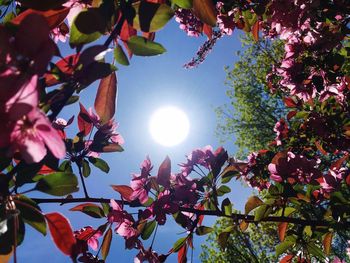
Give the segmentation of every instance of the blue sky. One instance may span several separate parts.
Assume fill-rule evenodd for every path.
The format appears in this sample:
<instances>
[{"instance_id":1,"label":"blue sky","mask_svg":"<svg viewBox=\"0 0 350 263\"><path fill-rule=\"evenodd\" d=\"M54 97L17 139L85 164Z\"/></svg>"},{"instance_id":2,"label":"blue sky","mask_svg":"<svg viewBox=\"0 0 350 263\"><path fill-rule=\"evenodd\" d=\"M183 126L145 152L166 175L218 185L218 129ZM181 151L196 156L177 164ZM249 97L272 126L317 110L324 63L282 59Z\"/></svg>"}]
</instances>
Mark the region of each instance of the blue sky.
<instances>
[{"instance_id":1,"label":"blue sky","mask_svg":"<svg viewBox=\"0 0 350 263\"><path fill-rule=\"evenodd\" d=\"M236 31L234 36L221 38L204 63L195 69L185 69L181 66L189 61L206 38L191 38L179 29L177 22L170 22L165 29L157 33L156 41L160 43L167 49L167 53L154 57L133 57L129 67L118 65L118 102L116 119L120 126L119 131L125 139L124 152L120 153L105 154L103 158L110 164L111 169L108 175L95 169L86 182L90 196L119 199L119 195L110 188L110 184L129 184L131 173L138 172L140 164L148 154L154 166L155 173L160 164L167 154L172 161L172 172L178 171L177 164L185 161L185 155L195 148L202 147L209 144L215 148L221 145L215 135L216 118L214 108L229 102L225 94L227 88L224 84L225 78L224 66L233 64L236 58L234 53L241 48ZM149 117L157 109L171 104L181 109L188 114L191 125L189 136L183 143L173 147L165 147L154 142L148 130ZM68 257L61 254L52 242L49 234L45 237L27 227L26 236L24 242L18 249L18 256L19 262L70 262ZM181 228L177 227L175 223L171 223L159 228L154 247L159 253L166 253L177 239L183 236ZM128 251L124 250L124 241L114 234L110 254L107 261L124 263L133 262L133 258L137 250ZM75 230L88 225L97 227L105 221L91 218L81 213L67 211L74 205L66 205L57 208L63 213L69 218ZM236 208L241 209L250 192L239 183L233 183L230 198ZM97 84L93 84L81 93L81 101L85 107L93 107ZM205 239L195 238L194 243L196 248L194 254L194 262L199 262L200 245ZM77 105L65 110L61 117L67 118L77 112ZM57 205L41 205L42 209L46 212L56 211ZM224 146L232 156L235 151L234 146L229 143ZM169 257L167 262L177 262L176 256ZM210 225L215 219L208 219L205 224ZM74 194L75 197L82 196L80 192ZM33 197L38 195L34 193Z\"/></svg>"}]
</instances>

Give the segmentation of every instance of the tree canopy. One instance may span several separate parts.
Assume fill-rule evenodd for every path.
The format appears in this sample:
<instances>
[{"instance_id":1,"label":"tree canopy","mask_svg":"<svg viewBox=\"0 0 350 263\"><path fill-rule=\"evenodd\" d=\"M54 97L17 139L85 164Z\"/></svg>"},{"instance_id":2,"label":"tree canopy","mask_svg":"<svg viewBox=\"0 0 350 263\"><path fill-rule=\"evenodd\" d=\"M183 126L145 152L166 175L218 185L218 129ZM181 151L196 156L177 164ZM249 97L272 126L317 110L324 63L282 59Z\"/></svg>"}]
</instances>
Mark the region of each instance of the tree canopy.
<instances>
[{"instance_id":1,"label":"tree canopy","mask_svg":"<svg viewBox=\"0 0 350 263\"><path fill-rule=\"evenodd\" d=\"M348 246L350 222L350 170L349 159L350 137L350 118L349 109L350 89L349 66L350 4L348 0L244 0L240 1L186 0L119 0L50 0L46 1L26 0L0 0L1 13L0 40L0 118L2 122L0 149L0 249L1 261L7 261L13 256L16 263L17 248L24 241L26 226L30 226L43 235L49 232L56 247L74 262L102 262L107 259L113 237L119 236L125 243L125 248L135 250L134 262L163 262L172 254L177 254L178 262L187 262L187 252L193 248L193 238L211 233L213 228L205 225L204 217L211 216L229 218L234 224L227 229L220 242L224 249L228 236L238 234L236 224L243 228L252 224L272 223L275 227L279 241L276 247L276 256L280 262L338 262L346 259L330 258L331 251ZM132 56L158 56L167 50L162 44L155 41L156 32L162 29L173 17L190 37L205 34L208 39L199 49L196 56L184 66L191 69L200 65L222 36L230 35L236 30L243 30L257 41L261 38L267 39L265 45L271 45L270 39L281 39L284 50L267 73L263 71L254 77L246 75L248 81L261 80L254 88L260 91L256 106L265 105L259 110L282 114L277 97L271 105L263 100L265 86L282 98L287 111L274 125L275 138L271 144L250 153L245 162L232 158L223 147L215 149L209 146L194 149L176 171L168 156L156 169L148 157L142 162L139 173L134 173L129 185L122 185L117 182L111 186L120 197L96 198L85 186L85 177L96 176L95 168L108 174L110 165L104 159L104 154L123 151L123 139L114 118L117 93L116 64L130 65ZM57 211L48 213L42 210L42 203L73 205L69 210L98 219L96 226L83 227L74 231L67 218ZM173 219L184 230L182 236L167 251L155 251L153 245L158 229ZM260 193L247 199L244 213L236 212L227 194L231 191L229 181L241 179ZM99 82L93 107L88 110L81 102L75 116L67 121L59 117L63 109L79 100L83 91L95 81ZM57 45L58 41L66 41L70 55L62 56L63 45ZM257 63L268 61L263 52L257 54ZM72 197L81 186L83 197ZM110 62L106 55L113 51L114 57ZM257 142L249 133L248 141ZM253 94L244 97L250 102ZM250 110L247 121L253 116ZM266 84L262 75L266 74Z\"/></svg>"}]
</instances>

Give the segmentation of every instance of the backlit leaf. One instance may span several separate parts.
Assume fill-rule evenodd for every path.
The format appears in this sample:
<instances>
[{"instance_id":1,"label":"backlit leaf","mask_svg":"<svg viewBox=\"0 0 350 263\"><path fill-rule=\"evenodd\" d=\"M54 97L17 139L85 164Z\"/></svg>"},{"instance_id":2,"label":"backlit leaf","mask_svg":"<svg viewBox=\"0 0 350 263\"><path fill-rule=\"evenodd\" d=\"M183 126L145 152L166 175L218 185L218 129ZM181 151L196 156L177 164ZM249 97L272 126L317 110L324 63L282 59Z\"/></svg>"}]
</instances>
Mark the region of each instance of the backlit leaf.
<instances>
[{"instance_id":1,"label":"backlit leaf","mask_svg":"<svg viewBox=\"0 0 350 263\"><path fill-rule=\"evenodd\" d=\"M102 79L101 80L98 88L94 105L96 111L100 119L102 125L106 123L111 119L112 119L115 113L116 108L117 88L117 84L116 73L114 72L108 76Z\"/></svg>"},{"instance_id":2,"label":"backlit leaf","mask_svg":"<svg viewBox=\"0 0 350 263\"><path fill-rule=\"evenodd\" d=\"M117 45L114 50L114 57L118 63L122 64L123 65L128 66L130 64L128 59L125 53L120 45Z\"/></svg>"},{"instance_id":3,"label":"backlit leaf","mask_svg":"<svg viewBox=\"0 0 350 263\"><path fill-rule=\"evenodd\" d=\"M286 222L282 222L278 224L278 234L280 241L284 241L285 235L288 225L288 223Z\"/></svg>"},{"instance_id":4,"label":"backlit leaf","mask_svg":"<svg viewBox=\"0 0 350 263\"><path fill-rule=\"evenodd\" d=\"M130 187L126 185L111 185L112 189L120 193L123 198L127 201L132 201L131 198L130 198L133 192L133 189Z\"/></svg>"},{"instance_id":5,"label":"backlit leaf","mask_svg":"<svg viewBox=\"0 0 350 263\"><path fill-rule=\"evenodd\" d=\"M84 203L86 204L81 204L74 207L69 210L72 211L79 211L84 213L94 218L101 218L105 217L105 214L102 208L99 206L95 204L91 203Z\"/></svg>"},{"instance_id":6,"label":"backlit leaf","mask_svg":"<svg viewBox=\"0 0 350 263\"><path fill-rule=\"evenodd\" d=\"M259 206L263 204L263 202L259 197L255 196L250 196L245 205L245 214L247 214L254 209Z\"/></svg>"},{"instance_id":7,"label":"backlit leaf","mask_svg":"<svg viewBox=\"0 0 350 263\"><path fill-rule=\"evenodd\" d=\"M323 248L326 255L329 255L331 248L331 246L333 234L332 232L329 232L325 234L323 238Z\"/></svg>"},{"instance_id":8,"label":"backlit leaf","mask_svg":"<svg viewBox=\"0 0 350 263\"><path fill-rule=\"evenodd\" d=\"M76 240L74 236L73 231L69 222L64 216L58 213L54 212L55 213L49 213L45 215L49 228L52 237L55 244L61 251L63 253L67 255L72 255L74 250L74 246L76 245Z\"/></svg>"},{"instance_id":9,"label":"backlit leaf","mask_svg":"<svg viewBox=\"0 0 350 263\"><path fill-rule=\"evenodd\" d=\"M193 0L193 10L196 16L203 22L211 26L215 26L216 24L216 9L212 1L213 0Z\"/></svg>"}]
</instances>

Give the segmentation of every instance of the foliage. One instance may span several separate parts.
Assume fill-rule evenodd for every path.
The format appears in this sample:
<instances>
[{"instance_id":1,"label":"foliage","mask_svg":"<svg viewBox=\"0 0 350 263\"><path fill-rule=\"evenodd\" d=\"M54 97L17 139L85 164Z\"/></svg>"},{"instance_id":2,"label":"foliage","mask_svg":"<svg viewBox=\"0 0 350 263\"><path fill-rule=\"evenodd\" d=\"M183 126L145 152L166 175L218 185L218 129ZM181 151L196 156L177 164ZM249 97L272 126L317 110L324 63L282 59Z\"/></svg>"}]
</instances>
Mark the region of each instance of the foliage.
<instances>
[{"instance_id":1,"label":"foliage","mask_svg":"<svg viewBox=\"0 0 350 263\"><path fill-rule=\"evenodd\" d=\"M0 251L2 259L8 260L25 238L26 224L45 235L48 229L57 247L74 262L102 262L107 258L113 236L111 231L125 240L125 249L138 250L134 262L164 262L170 254L177 253L179 262L187 262L187 253L193 246L193 237L210 233L213 228L202 225L204 216L227 217L244 227L249 223L275 222L280 243L276 247L276 256L281 262L294 261L300 262L327 261L335 242L341 242L340 248L349 240L350 214L349 138L350 120L349 109L350 89L348 67L350 6L347 0L312 0L228 1L220 2L208 0L176 1L49 0L45 1L26 0L12 1L0 1L2 23L0 27L0 87L1 91L0 118L3 122L0 145L1 166L0 185ZM148 157L141 165L140 174L134 174L129 186L116 184L111 187L122 197L115 199L90 197L83 179L94 172L90 164L104 172L109 172L108 162L103 161L103 153L122 152L123 137L117 132L117 124L113 118L117 93L116 66L104 57L115 48L115 60L126 66L133 55L148 56L162 54L166 48L154 41L156 32L162 29L173 16L189 35L206 34L208 39L186 67L193 68L202 63L214 45L222 36L232 34L236 28L251 34L257 42L260 38L279 38L284 41L284 53L266 76L269 90L282 94L288 114L274 125L276 136L270 145L250 154L246 163L236 161L221 147L215 150L208 146L193 150L176 173L172 172L171 161L167 156L153 176L153 166ZM66 217L56 212L46 213L40 209L40 203L80 203L70 210L102 220L95 228L90 226L74 231ZM146 240L170 219L170 215L184 230L184 235L167 251L161 254L153 250L154 238L148 246ZM248 198L244 214L233 212L231 201L225 195L232 190L227 185L232 178L242 179L259 191L260 197L255 196ZM81 104L74 123L74 117L67 121L58 117L63 108L79 100L80 92L98 79L100 83L93 109L88 110ZM71 54L63 58L55 41L65 41L68 36ZM81 198L72 198L71 193L77 191L78 175L85 195ZM35 198L37 191L64 198ZM74 130L76 135L70 138L65 131L67 127ZM222 246L234 226L219 241ZM138 207L137 214L131 212L127 207ZM105 43L96 41L106 34Z\"/></svg>"},{"instance_id":2,"label":"foliage","mask_svg":"<svg viewBox=\"0 0 350 263\"><path fill-rule=\"evenodd\" d=\"M218 262L222 263L227 262L235 262L239 263L250 262L267 262L276 262L278 258L275 254L275 247L279 242L276 230L274 224L264 224L258 225L250 224L248 229L243 232L237 224L229 219L221 218L215 223L214 230L209 235L206 241L208 244L202 244L201 261L205 263L214 262ZM230 235L227 237L226 244L224 249L219 245L218 240L224 238L226 233ZM232 230L230 232L225 232L228 230Z\"/></svg>"},{"instance_id":3,"label":"foliage","mask_svg":"<svg viewBox=\"0 0 350 263\"><path fill-rule=\"evenodd\" d=\"M220 123L217 126L217 133L222 141L231 140L237 145L238 149L237 157L243 158L250 152L264 148L274 137L273 127L278 120L286 114L286 108L283 103L281 93L271 94L267 83L266 76L271 70L273 64L281 58L283 54L283 41L272 41L269 39L260 39L256 42L249 34L241 37L242 46L243 52L238 51L238 60L230 71L227 67L227 78L226 82L229 87L226 93L231 102L230 105L225 105L215 109Z\"/></svg>"}]
</instances>

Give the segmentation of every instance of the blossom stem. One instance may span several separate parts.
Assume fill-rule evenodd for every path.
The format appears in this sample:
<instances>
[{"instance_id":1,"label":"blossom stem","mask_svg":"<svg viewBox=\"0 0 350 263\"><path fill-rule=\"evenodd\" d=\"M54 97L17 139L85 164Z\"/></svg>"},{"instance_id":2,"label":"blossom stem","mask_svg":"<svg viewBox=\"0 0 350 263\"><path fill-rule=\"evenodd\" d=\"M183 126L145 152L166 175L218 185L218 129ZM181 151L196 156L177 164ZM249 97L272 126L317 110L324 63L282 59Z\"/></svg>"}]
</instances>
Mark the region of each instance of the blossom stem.
<instances>
[{"instance_id":1,"label":"blossom stem","mask_svg":"<svg viewBox=\"0 0 350 263\"><path fill-rule=\"evenodd\" d=\"M156 228L154 232L154 233L150 247L152 249L154 243L158 228L158 223L156 224Z\"/></svg>"},{"instance_id":2,"label":"blossom stem","mask_svg":"<svg viewBox=\"0 0 350 263\"><path fill-rule=\"evenodd\" d=\"M76 162L76 163L78 167L79 173L82 183L84 193L85 197L85 198L89 198L89 197L85 183L84 178L82 172L81 162Z\"/></svg>"}]
</instances>

